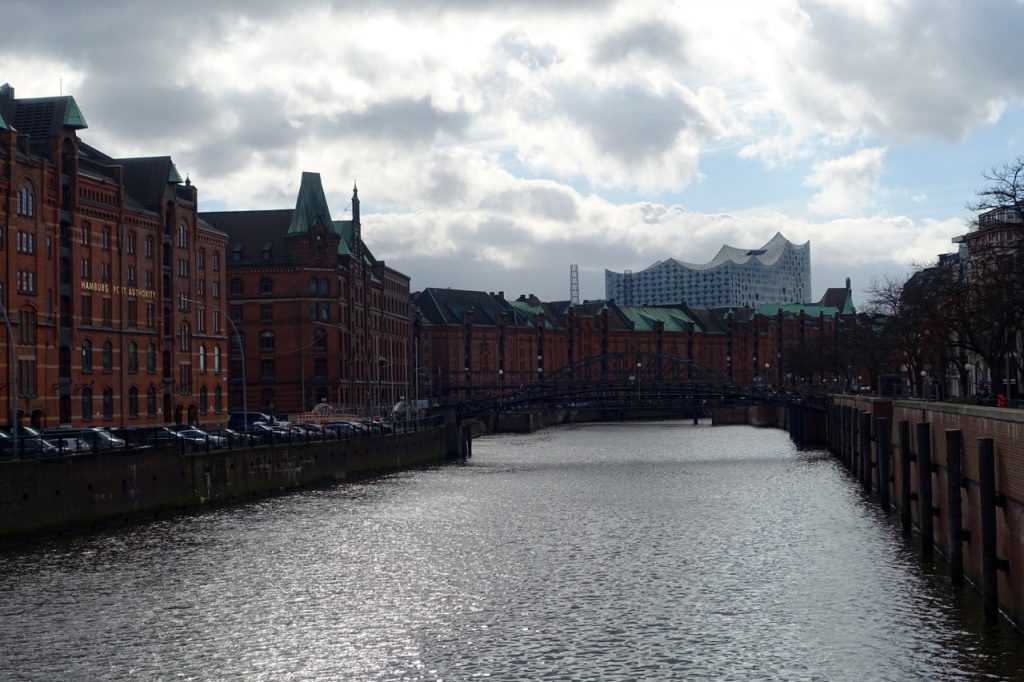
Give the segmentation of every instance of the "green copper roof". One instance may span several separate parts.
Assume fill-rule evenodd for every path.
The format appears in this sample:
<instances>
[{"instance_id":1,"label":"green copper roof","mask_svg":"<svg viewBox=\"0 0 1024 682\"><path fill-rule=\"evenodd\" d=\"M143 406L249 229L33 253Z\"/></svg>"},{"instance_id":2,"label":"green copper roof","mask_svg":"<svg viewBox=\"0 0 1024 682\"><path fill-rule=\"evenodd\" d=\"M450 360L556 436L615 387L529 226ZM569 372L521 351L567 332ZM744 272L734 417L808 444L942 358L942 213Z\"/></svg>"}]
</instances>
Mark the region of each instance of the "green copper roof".
<instances>
[{"instance_id":1,"label":"green copper roof","mask_svg":"<svg viewBox=\"0 0 1024 682\"><path fill-rule=\"evenodd\" d=\"M73 97L69 96L66 99L66 103L64 115L63 126L78 129L84 129L88 127L87 123L82 113Z\"/></svg>"},{"instance_id":2,"label":"green copper roof","mask_svg":"<svg viewBox=\"0 0 1024 682\"><path fill-rule=\"evenodd\" d=\"M0 130L9 130L10 128L4 119L2 115L0 115Z\"/></svg>"},{"instance_id":3,"label":"green copper roof","mask_svg":"<svg viewBox=\"0 0 1024 682\"><path fill-rule=\"evenodd\" d=\"M830 306L823 306L819 304L762 304L757 307L757 313L769 317L775 317L780 309L784 314L799 315L802 310L807 317L817 318L821 313L827 317L831 317L839 313L837 308Z\"/></svg>"},{"instance_id":4,"label":"green copper roof","mask_svg":"<svg viewBox=\"0 0 1024 682\"><path fill-rule=\"evenodd\" d=\"M644 307L636 307L620 306L620 311L633 324L636 331L654 331L657 322L663 322L665 331L686 331L686 323L694 321L680 309L672 308Z\"/></svg>"},{"instance_id":5,"label":"green copper roof","mask_svg":"<svg viewBox=\"0 0 1024 682\"><path fill-rule=\"evenodd\" d=\"M338 247L338 254L343 256L352 254L351 249L351 244L353 231L351 220L333 221L334 231L339 234L341 238Z\"/></svg>"},{"instance_id":6,"label":"green copper roof","mask_svg":"<svg viewBox=\"0 0 1024 682\"><path fill-rule=\"evenodd\" d=\"M319 173L303 172L296 204L288 234L299 234L308 233L319 220L329 231L334 231L334 225L331 219L329 209L323 189Z\"/></svg>"},{"instance_id":7,"label":"green copper roof","mask_svg":"<svg viewBox=\"0 0 1024 682\"><path fill-rule=\"evenodd\" d=\"M177 170L173 162L170 165L168 176L168 183L179 183L184 182Z\"/></svg>"}]
</instances>

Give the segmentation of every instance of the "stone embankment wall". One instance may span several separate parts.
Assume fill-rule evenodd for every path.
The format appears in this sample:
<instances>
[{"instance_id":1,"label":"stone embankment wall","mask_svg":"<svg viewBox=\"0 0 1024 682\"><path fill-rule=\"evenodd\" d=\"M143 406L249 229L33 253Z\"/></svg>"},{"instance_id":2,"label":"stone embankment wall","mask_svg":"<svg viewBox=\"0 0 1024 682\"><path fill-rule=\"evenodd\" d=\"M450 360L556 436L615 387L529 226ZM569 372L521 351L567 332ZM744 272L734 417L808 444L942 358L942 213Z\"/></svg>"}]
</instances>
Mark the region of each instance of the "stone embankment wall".
<instances>
[{"instance_id":1,"label":"stone embankment wall","mask_svg":"<svg viewBox=\"0 0 1024 682\"><path fill-rule=\"evenodd\" d=\"M287 444L180 454L176 448L144 449L4 462L0 464L0 542L14 542L57 533L147 518L213 504L226 503L332 481L357 478L446 461L449 450L445 427L406 434L335 441Z\"/></svg>"},{"instance_id":2,"label":"stone embankment wall","mask_svg":"<svg viewBox=\"0 0 1024 682\"><path fill-rule=\"evenodd\" d=\"M837 397L830 416L829 442L832 450L855 473L866 491L874 491L885 509L892 505L899 512L905 531L920 533L922 553L938 552L948 561L951 580L956 584L966 578L982 590L987 616L995 618L1000 610L1019 627L1024 625L1024 411L942 403Z\"/></svg>"}]
</instances>

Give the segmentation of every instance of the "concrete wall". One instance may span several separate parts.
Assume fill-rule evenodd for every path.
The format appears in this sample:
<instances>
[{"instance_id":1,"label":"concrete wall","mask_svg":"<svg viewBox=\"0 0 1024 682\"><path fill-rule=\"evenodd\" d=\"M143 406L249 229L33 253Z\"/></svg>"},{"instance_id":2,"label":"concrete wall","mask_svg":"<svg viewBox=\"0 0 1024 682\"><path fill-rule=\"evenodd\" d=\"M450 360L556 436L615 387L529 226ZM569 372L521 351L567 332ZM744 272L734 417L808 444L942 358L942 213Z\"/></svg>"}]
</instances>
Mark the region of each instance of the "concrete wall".
<instances>
[{"instance_id":1,"label":"concrete wall","mask_svg":"<svg viewBox=\"0 0 1024 682\"><path fill-rule=\"evenodd\" d=\"M448 450L444 427L420 432L384 437L270 446L180 455L176 448L121 451L0 463L0 542L12 542L66 530L81 529L274 493L320 483L367 476L446 461Z\"/></svg>"}]
</instances>

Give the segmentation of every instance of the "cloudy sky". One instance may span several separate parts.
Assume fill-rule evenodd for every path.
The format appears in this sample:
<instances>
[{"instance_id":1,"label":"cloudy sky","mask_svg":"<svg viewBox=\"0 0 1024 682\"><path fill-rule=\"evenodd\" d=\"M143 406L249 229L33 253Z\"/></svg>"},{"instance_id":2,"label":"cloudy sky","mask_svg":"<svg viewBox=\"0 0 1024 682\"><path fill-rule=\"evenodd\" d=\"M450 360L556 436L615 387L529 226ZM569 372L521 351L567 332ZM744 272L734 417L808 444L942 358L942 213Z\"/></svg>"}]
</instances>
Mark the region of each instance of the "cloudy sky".
<instances>
[{"instance_id":1,"label":"cloudy sky","mask_svg":"<svg viewBox=\"0 0 1024 682\"><path fill-rule=\"evenodd\" d=\"M779 231L794 242L811 241L814 297L851 276L858 301L873 277L897 276L951 248L950 239L965 230L968 203L989 168L1017 157L1024 139L1023 3L1012 0L760 0L741 1L391 0L286 3L279 0L146 2L142 0L5 0L0 75L22 97L74 94L90 125L81 138L114 156L170 155L199 188L203 211L293 207L301 171L320 171L334 218L345 218L354 179L360 187L364 237L376 255L413 278L412 287L445 286L568 298L570 263L579 264L582 298L604 297L603 270L641 269L667 256L690 262L710 261L721 244L757 248Z\"/></svg>"}]
</instances>

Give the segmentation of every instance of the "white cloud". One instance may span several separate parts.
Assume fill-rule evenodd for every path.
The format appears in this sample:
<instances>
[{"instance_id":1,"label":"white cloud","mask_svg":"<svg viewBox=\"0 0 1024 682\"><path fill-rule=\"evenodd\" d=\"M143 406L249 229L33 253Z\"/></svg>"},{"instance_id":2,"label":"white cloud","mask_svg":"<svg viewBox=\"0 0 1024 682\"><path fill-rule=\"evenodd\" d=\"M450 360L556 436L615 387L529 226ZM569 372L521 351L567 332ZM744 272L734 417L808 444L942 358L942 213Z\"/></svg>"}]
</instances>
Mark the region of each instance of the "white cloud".
<instances>
[{"instance_id":1,"label":"white cloud","mask_svg":"<svg viewBox=\"0 0 1024 682\"><path fill-rule=\"evenodd\" d=\"M826 215L843 215L858 214L876 204L876 197L880 190L880 180L886 148L871 148L860 150L851 155L814 164L812 172L803 183L818 190L807 207L814 213Z\"/></svg>"}]
</instances>

